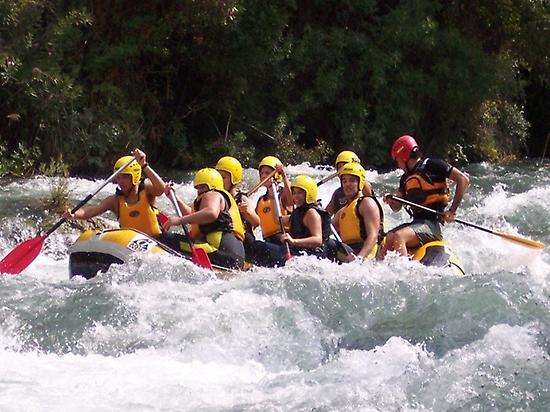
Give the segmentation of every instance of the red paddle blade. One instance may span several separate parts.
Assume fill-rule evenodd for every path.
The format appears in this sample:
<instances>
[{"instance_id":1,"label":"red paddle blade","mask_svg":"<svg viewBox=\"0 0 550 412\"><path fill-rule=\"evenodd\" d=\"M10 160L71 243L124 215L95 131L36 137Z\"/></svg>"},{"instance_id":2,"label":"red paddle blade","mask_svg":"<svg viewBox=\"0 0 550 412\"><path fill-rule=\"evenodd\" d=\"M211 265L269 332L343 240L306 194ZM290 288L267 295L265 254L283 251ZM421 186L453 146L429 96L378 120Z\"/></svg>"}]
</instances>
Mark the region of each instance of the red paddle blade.
<instances>
[{"instance_id":1,"label":"red paddle blade","mask_svg":"<svg viewBox=\"0 0 550 412\"><path fill-rule=\"evenodd\" d=\"M213 270L209 257L205 250L200 248L194 248L196 247L192 248L192 262L201 267L211 270Z\"/></svg>"},{"instance_id":2,"label":"red paddle blade","mask_svg":"<svg viewBox=\"0 0 550 412\"><path fill-rule=\"evenodd\" d=\"M31 264L40 252L42 248L46 235L41 235L23 242L19 245L0 261L0 273L5 273L14 275L18 274Z\"/></svg>"},{"instance_id":3,"label":"red paddle blade","mask_svg":"<svg viewBox=\"0 0 550 412\"><path fill-rule=\"evenodd\" d=\"M158 215L158 220L162 227L167 220L168 220L168 215L167 217L164 213L160 212Z\"/></svg>"}]
</instances>

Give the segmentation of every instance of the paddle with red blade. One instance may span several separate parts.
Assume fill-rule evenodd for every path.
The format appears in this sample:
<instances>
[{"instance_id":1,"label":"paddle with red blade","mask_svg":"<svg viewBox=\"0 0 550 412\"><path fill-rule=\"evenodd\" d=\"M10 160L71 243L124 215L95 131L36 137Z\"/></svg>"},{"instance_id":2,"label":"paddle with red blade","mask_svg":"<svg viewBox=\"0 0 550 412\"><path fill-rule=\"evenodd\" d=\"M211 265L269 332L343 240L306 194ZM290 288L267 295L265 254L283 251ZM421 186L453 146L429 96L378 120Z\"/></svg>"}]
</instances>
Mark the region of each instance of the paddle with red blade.
<instances>
[{"instance_id":1,"label":"paddle with red blade","mask_svg":"<svg viewBox=\"0 0 550 412\"><path fill-rule=\"evenodd\" d=\"M463 225L475 228L482 231L498 236L506 240L513 242L522 246L528 247L534 249L542 249L546 246L541 242L536 241L517 235L515 235L497 231L487 228L456 218L454 221ZM413 207L418 208L422 210L427 211L440 216L443 216L443 213L412 202L406 200L392 195L389 195L390 198L407 205Z\"/></svg>"},{"instance_id":2,"label":"paddle with red blade","mask_svg":"<svg viewBox=\"0 0 550 412\"><path fill-rule=\"evenodd\" d=\"M279 222L279 223L283 236L286 232L284 226L278 194L277 187L276 183L272 183L272 189L276 212ZM288 260L292 258L292 257L289 246L287 241L284 242L285 248L285 254L286 260Z\"/></svg>"},{"instance_id":3,"label":"paddle with red blade","mask_svg":"<svg viewBox=\"0 0 550 412\"><path fill-rule=\"evenodd\" d=\"M0 273L16 275L21 272L33 262L40 252L43 246L45 239L67 221L63 217L45 233L34 238L27 240L20 244L0 261ZM73 208L71 211L72 215L89 201L111 181L117 177L122 171L135 160L132 158L108 178L91 194L90 194Z\"/></svg>"},{"instance_id":4,"label":"paddle with red blade","mask_svg":"<svg viewBox=\"0 0 550 412\"><path fill-rule=\"evenodd\" d=\"M181 224L182 227L190 248L192 256L192 262L201 267L211 270L213 270L213 268L208 255L205 250L194 246L193 241L185 224ZM178 216L182 218L182 213L176 199L174 189L173 191L172 187L169 193L169 197L175 208Z\"/></svg>"}]
</instances>

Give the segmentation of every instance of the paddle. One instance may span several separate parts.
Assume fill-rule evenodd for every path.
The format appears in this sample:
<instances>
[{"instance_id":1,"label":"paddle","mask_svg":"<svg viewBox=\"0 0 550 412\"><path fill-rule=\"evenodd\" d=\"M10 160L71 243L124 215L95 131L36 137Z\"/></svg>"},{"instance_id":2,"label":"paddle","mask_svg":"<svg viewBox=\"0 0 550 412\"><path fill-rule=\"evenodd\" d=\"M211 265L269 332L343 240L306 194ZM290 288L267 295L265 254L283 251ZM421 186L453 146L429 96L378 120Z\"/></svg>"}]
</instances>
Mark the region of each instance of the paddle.
<instances>
[{"instance_id":1,"label":"paddle","mask_svg":"<svg viewBox=\"0 0 550 412\"><path fill-rule=\"evenodd\" d=\"M23 242L19 245L0 261L0 273L5 273L14 275L18 274L31 264L41 251L45 239L67 221L63 217L45 233L36 237ZM89 195L79 203L71 210L71 214L73 214L88 202L112 180L118 176L121 172L136 159L132 158L116 171L99 186L96 191Z\"/></svg>"},{"instance_id":2,"label":"paddle","mask_svg":"<svg viewBox=\"0 0 550 412\"><path fill-rule=\"evenodd\" d=\"M273 196L275 205L276 212L281 230L283 235L286 233L284 226L282 217L280 204L278 194L276 183L272 183ZM288 243L289 242L284 241L285 249L285 254L286 260L288 260L292 258L292 257Z\"/></svg>"},{"instance_id":3,"label":"paddle","mask_svg":"<svg viewBox=\"0 0 550 412\"><path fill-rule=\"evenodd\" d=\"M542 249L546 246L543 243L522 237L518 235L510 234L492 230L463 220L457 218L455 221L466 226L472 227L477 229L500 237L523 246L535 249ZM443 213L412 202L406 200L392 195L389 195L390 198L400 202L404 204L424 210L443 217Z\"/></svg>"},{"instance_id":4,"label":"paddle","mask_svg":"<svg viewBox=\"0 0 550 412\"><path fill-rule=\"evenodd\" d=\"M255 186L252 189L245 193L243 194L246 195L248 197L252 195L254 193L265 184L268 180L272 178L276 172L276 170L273 170L270 174Z\"/></svg>"},{"instance_id":5,"label":"paddle","mask_svg":"<svg viewBox=\"0 0 550 412\"><path fill-rule=\"evenodd\" d=\"M317 182L317 186L319 186L331 180L337 176L338 176L338 171L336 171L331 174L325 177L319 181Z\"/></svg>"},{"instance_id":6,"label":"paddle","mask_svg":"<svg viewBox=\"0 0 550 412\"><path fill-rule=\"evenodd\" d=\"M190 248L192 256L192 262L201 267L211 270L213 270L213 268L207 253L202 249L194 246L193 241L185 224L181 224L182 227ZM175 208L178 216L182 218L182 213L176 199L174 190L171 187L169 197Z\"/></svg>"},{"instance_id":7,"label":"paddle","mask_svg":"<svg viewBox=\"0 0 550 412\"><path fill-rule=\"evenodd\" d=\"M355 254L353 250L350 246L343 242L339 234L333 224L331 224L331 231L334 236L337 243L339 247L341 247L344 252L348 255L352 254L355 258Z\"/></svg>"}]
</instances>

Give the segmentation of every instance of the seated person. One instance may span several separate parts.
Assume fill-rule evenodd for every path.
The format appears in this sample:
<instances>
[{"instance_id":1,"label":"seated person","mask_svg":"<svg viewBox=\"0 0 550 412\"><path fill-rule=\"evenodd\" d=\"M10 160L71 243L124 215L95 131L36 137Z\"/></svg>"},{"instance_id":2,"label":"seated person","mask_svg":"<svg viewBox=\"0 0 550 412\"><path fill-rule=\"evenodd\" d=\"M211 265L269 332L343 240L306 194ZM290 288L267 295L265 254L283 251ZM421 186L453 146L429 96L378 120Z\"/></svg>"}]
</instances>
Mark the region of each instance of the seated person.
<instances>
[{"instance_id":1,"label":"seated person","mask_svg":"<svg viewBox=\"0 0 550 412\"><path fill-rule=\"evenodd\" d=\"M164 224L165 230L169 230L170 226L191 224L191 236L194 246L205 250L212 263L229 268L243 269L244 263L244 229L237 205L231 194L224 189L222 176L217 170L210 168L205 168L197 171L193 183L197 191L197 196L191 208L178 198L177 200L183 216L169 217ZM173 237L167 244L172 247L190 254L191 250L188 239L181 235Z\"/></svg>"},{"instance_id":2,"label":"seated person","mask_svg":"<svg viewBox=\"0 0 550 412\"><path fill-rule=\"evenodd\" d=\"M327 257L323 246L330 236L331 230L330 214L316 206L317 192L317 184L312 178L302 175L296 177L291 184L292 193L295 207L290 216L285 219L289 222L289 229L287 233L283 234L282 239L289 244L292 255L298 255L303 253L313 255L320 257Z\"/></svg>"}]
</instances>

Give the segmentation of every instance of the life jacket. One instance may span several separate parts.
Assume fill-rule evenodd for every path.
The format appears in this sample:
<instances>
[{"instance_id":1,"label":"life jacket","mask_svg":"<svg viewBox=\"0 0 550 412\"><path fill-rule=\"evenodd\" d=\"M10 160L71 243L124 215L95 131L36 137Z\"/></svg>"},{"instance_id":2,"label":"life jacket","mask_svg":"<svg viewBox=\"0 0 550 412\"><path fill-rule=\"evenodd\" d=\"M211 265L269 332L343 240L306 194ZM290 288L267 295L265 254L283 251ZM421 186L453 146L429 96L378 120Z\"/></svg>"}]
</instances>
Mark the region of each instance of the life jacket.
<instances>
[{"instance_id":1,"label":"life jacket","mask_svg":"<svg viewBox=\"0 0 550 412\"><path fill-rule=\"evenodd\" d=\"M289 234L296 239L303 239L311 236L310 231L304 223L304 218L309 209L314 209L321 216L322 237L322 241L325 242L329 237L331 233L331 221L329 213L322 209L312 204L308 204L294 209L290 216L290 223Z\"/></svg>"},{"instance_id":2,"label":"life jacket","mask_svg":"<svg viewBox=\"0 0 550 412\"><path fill-rule=\"evenodd\" d=\"M121 228L130 228L135 229L154 237L158 236L162 233L162 229L158 220L159 210L151 204L145 191L143 183L141 183L138 189L138 201L133 204L129 204L121 191L117 190L118 208L118 220Z\"/></svg>"},{"instance_id":3,"label":"life jacket","mask_svg":"<svg viewBox=\"0 0 550 412\"><path fill-rule=\"evenodd\" d=\"M280 223L276 213L276 209L275 200L272 198L268 198L266 194L259 199L255 210L260 219L260 226L262 231L262 235L264 239L271 237L277 234L281 233ZM284 208L281 208L281 215L287 215L288 211ZM280 195L280 192L274 195Z\"/></svg>"},{"instance_id":4,"label":"life jacket","mask_svg":"<svg viewBox=\"0 0 550 412\"><path fill-rule=\"evenodd\" d=\"M236 203L231 194L223 189L213 189L222 195L225 201L225 205L224 210L222 210L215 221L207 224L192 224L191 233L192 237L197 238L206 236L214 232L219 232L226 233L233 232L236 237L242 241L244 238L244 226ZM193 207L195 212L200 210L200 204L205 193L205 192L197 197L194 202Z\"/></svg>"},{"instance_id":5,"label":"life jacket","mask_svg":"<svg viewBox=\"0 0 550 412\"><path fill-rule=\"evenodd\" d=\"M338 224L340 236L343 242L349 244L361 243L367 238L367 234L365 226L359 210L360 203L366 196L361 195L354 199L345 206L344 211L340 214ZM378 208L380 216L380 222L377 239L377 244L381 245L385 237L384 224L384 216L383 209L378 199L374 196L367 196L374 200Z\"/></svg>"},{"instance_id":6,"label":"life jacket","mask_svg":"<svg viewBox=\"0 0 550 412\"><path fill-rule=\"evenodd\" d=\"M424 159L412 173L405 178L404 185L404 196L406 200L443 211L449 201L449 188L446 177L443 181L433 181L426 172L426 164L429 159Z\"/></svg>"}]
</instances>

